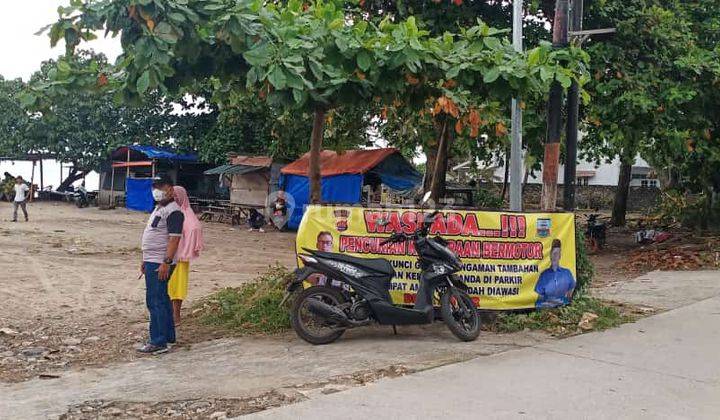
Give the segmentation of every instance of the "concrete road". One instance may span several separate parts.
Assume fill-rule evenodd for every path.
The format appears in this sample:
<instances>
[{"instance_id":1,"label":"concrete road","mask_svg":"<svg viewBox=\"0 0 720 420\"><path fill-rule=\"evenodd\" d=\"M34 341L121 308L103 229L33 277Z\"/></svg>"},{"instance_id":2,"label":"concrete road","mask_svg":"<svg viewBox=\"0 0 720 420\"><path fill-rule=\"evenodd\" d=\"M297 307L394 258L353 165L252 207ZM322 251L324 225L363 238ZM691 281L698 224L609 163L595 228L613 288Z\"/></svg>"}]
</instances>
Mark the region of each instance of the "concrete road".
<instances>
[{"instance_id":1,"label":"concrete road","mask_svg":"<svg viewBox=\"0 0 720 420\"><path fill-rule=\"evenodd\" d=\"M368 385L248 416L254 419L441 419L513 418L542 419L608 419L665 418L720 419L720 295L605 332L589 334L434 369L399 378L383 380Z\"/></svg>"}]
</instances>

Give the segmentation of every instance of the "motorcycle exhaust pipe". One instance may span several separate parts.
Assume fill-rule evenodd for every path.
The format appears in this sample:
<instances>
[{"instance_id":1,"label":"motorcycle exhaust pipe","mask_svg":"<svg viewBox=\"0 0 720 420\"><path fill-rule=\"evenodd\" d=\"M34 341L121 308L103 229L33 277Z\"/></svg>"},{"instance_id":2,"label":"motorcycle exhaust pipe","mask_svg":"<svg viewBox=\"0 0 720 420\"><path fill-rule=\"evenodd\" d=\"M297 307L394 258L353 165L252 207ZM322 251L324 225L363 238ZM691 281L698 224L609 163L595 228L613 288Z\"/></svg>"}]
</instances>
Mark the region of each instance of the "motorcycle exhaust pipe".
<instances>
[{"instance_id":1,"label":"motorcycle exhaust pipe","mask_svg":"<svg viewBox=\"0 0 720 420\"><path fill-rule=\"evenodd\" d=\"M322 317L334 323L347 327L353 326L352 323L343 311L335 306L329 305L317 299L309 299L307 303L308 310L314 314Z\"/></svg>"}]
</instances>

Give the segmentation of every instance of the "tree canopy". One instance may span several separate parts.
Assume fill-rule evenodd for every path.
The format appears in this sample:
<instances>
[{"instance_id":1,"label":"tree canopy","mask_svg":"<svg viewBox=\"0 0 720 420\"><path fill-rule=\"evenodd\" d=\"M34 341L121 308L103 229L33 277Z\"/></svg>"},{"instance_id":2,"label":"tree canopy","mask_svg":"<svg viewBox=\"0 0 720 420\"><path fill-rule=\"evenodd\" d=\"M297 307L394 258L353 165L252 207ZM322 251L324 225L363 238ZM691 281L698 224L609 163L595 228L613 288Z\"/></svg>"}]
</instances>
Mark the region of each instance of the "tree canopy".
<instances>
[{"instance_id":1,"label":"tree canopy","mask_svg":"<svg viewBox=\"0 0 720 420\"><path fill-rule=\"evenodd\" d=\"M639 153L655 166L667 178L685 178L687 186L712 186L712 174L717 172L719 146L715 140L718 103L717 87L719 78L717 41L718 35L717 7L708 2L693 2L641 0L623 1L605 0L590 9L591 18L601 27L617 27L617 33L612 38L589 44L591 79L587 86L592 98L586 111L588 133L585 144L586 154L599 160L620 155L623 166L613 219L616 224L624 224L628 185L635 156Z\"/></svg>"}]
</instances>

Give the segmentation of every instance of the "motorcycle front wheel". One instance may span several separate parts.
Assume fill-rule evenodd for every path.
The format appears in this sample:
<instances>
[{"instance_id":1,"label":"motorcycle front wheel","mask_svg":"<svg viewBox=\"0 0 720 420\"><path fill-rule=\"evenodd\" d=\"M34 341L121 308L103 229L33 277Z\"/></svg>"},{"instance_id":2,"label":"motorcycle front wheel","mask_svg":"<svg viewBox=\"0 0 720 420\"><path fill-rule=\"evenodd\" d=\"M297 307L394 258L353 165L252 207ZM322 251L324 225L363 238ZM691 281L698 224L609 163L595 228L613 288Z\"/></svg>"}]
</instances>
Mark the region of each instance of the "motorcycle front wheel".
<instances>
[{"instance_id":1,"label":"motorcycle front wheel","mask_svg":"<svg viewBox=\"0 0 720 420\"><path fill-rule=\"evenodd\" d=\"M441 313L443 320L452 333L459 339L463 341L473 341L479 336L481 323L477 309L469 295L464 291L454 287L449 287L446 292L441 295Z\"/></svg>"},{"instance_id":2,"label":"motorcycle front wheel","mask_svg":"<svg viewBox=\"0 0 720 420\"><path fill-rule=\"evenodd\" d=\"M309 343L316 345L328 344L334 342L342 336L345 330L337 327L319 315L313 313L308 307L308 303L310 299L317 299L331 306L337 306L345 302L343 295L338 289L324 286L315 286L302 290L295 298L292 305L290 314L292 326L298 336Z\"/></svg>"}]
</instances>

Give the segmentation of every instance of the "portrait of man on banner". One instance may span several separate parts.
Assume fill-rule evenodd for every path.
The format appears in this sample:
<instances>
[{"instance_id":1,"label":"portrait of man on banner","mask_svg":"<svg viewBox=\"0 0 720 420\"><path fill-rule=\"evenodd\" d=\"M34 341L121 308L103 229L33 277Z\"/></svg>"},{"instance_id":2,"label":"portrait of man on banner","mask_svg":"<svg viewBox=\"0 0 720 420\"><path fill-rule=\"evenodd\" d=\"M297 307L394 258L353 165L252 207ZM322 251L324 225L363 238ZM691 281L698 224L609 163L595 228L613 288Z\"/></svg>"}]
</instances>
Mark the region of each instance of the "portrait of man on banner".
<instances>
[{"instance_id":1,"label":"portrait of man on banner","mask_svg":"<svg viewBox=\"0 0 720 420\"><path fill-rule=\"evenodd\" d=\"M328 231L322 231L317 235L316 242L316 248L318 251L329 252L333 252L333 248L334 240L332 234ZM311 284L317 286L327 286L340 287L341 283L335 280L332 280L331 284L328 284L328 280L326 276L318 273L319 274L314 274L308 277L307 281Z\"/></svg>"},{"instance_id":2,"label":"portrait of man on banner","mask_svg":"<svg viewBox=\"0 0 720 420\"><path fill-rule=\"evenodd\" d=\"M541 273L535 287L535 291L538 295L535 307L539 308L554 307L568 304L572 296L576 283L572 271L559 265L562 253L561 248L561 241L555 238L552 243L550 254L551 266Z\"/></svg>"}]
</instances>

